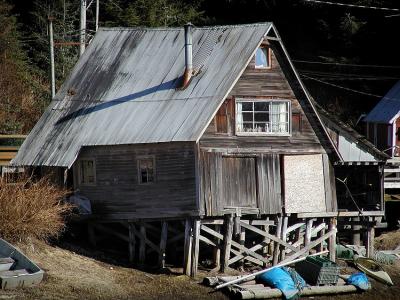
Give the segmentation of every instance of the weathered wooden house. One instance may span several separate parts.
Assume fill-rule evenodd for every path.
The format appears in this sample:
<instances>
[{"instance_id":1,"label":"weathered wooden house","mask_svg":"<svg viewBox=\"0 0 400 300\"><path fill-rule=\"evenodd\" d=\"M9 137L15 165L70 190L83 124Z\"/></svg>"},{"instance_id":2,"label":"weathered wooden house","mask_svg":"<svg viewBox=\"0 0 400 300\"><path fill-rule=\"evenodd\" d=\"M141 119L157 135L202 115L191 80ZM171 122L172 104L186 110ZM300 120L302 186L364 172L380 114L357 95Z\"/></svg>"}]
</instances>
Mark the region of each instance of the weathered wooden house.
<instances>
[{"instance_id":1,"label":"weathered wooden house","mask_svg":"<svg viewBox=\"0 0 400 300\"><path fill-rule=\"evenodd\" d=\"M200 245L217 249L214 263L224 269L244 259L260 265L300 256L316 247L322 250L324 240L329 239L330 250L334 247L336 231L334 218L338 217L333 162L343 161L290 60L275 27L270 23L245 25L195 28L188 24L183 28L136 29L122 28L100 29L82 57L22 146L13 164L36 167L45 172L51 171L91 200L93 211L90 227L96 231L111 232L108 223L124 224L123 230L112 232L128 242L131 261L135 261L137 249L139 262L143 262L148 251L157 252L162 263L169 245L183 238L186 273L196 274ZM257 234L256 246L249 240ZM168 239L168 232L175 236Z\"/></svg>"},{"instance_id":2,"label":"weathered wooden house","mask_svg":"<svg viewBox=\"0 0 400 300\"><path fill-rule=\"evenodd\" d=\"M386 153L392 158L400 156L400 81L398 81L378 103L364 119L366 136L377 148Z\"/></svg>"}]
</instances>

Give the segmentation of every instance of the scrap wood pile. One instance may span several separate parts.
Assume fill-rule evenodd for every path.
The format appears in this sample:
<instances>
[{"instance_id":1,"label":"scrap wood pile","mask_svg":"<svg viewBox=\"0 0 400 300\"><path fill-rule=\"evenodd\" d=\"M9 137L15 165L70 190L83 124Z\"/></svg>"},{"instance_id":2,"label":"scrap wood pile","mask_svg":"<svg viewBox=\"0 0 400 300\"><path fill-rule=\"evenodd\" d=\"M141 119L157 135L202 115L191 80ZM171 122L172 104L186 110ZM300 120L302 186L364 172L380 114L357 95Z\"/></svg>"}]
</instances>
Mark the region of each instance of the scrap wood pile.
<instances>
[{"instance_id":1,"label":"scrap wood pile","mask_svg":"<svg viewBox=\"0 0 400 300\"><path fill-rule=\"evenodd\" d=\"M367 277L364 273L357 273L350 275L340 275L340 266L317 253L306 257L300 258L284 264L280 264L248 275L229 277L206 277L203 282L205 285L213 287L217 290L222 289L232 297L240 299L259 299L280 298L291 299L297 296L310 296L349 293L354 293L361 290L366 290L370 288L370 284ZM294 267L286 267L291 264Z\"/></svg>"}]
</instances>

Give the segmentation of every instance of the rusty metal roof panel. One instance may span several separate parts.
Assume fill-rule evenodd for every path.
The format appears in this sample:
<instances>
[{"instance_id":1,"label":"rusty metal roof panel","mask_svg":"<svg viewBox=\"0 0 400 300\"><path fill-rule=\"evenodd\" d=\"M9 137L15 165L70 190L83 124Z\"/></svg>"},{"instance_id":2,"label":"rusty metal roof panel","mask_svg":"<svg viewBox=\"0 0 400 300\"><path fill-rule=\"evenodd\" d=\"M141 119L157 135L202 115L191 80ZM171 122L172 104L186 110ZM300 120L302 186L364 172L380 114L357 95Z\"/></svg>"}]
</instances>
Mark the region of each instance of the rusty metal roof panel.
<instances>
[{"instance_id":1,"label":"rusty metal roof panel","mask_svg":"<svg viewBox=\"0 0 400 300\"><path fill-rule=\"evenodd\" d=\"M12 163L18 165L72 166L82 146L97 145L130 144L181 141L196 141L225 97L241 74L256 48L271 27L271 22L258 24L193 28L193 64L197 75L193 77L188 87L183 90L178 89L184 69L184 34L181 28L150 29L144 28L106 28L100 29L45 112L24 143Z\"/></svg>"},{"instance_id":2,"label":"rusty metal roof panel","mask_svg":"<svg viewBox=\"0 0 400 300\"><path fill-rule=\"evenodd\" d=\"M383 123L387 124L392 123L394 118L399 114L400 110L400 81L398 81L389 91L378 103L371 111L363 120L364 122L379 123Z\"/></svg>"}]
</instances>

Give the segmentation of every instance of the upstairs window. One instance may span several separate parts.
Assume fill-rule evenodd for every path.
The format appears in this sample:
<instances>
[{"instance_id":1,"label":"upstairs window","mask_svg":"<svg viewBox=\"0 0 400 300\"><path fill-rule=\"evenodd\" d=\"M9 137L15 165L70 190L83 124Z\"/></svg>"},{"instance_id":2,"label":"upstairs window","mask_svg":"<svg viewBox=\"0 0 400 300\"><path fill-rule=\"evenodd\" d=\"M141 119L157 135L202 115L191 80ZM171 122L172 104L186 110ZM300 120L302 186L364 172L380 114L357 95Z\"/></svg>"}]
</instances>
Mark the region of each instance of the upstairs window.
<instances>
[{"instance_id":1,"label":"upstairs window","mask_svg":"<svg viewBox=\"0 0 400 300\"><path fill-rule=\"evenodd\" d=\"M79 171L80 177L79 175L80 181L79 179L80 184L85 185L94 185L96 181L95 174L95 164L94 160L90 159L83 159L85 160L80 160Z\"/></svg>"},{"instance_id":2,"label":"upstairs window","mask_svg":"<svg viewBox=\"0 0 400 300\"><path fill-rule=\"evenodd\" d=\"M239 135L290 135L290 101L286 100L275 100L271 101L261 100L243 100L236 100L236 133Z\"/></svg>"},{"instance_id":3,"label":"upstairs window","mask_svg":"<svg viewBox=\"0 0 400 300\"><path fill-rule=\"evenodd\" d=\"M145 157L147 158L142 158L138 159L138 180L140 184L144 184L151 183L155 181L155 164L154 157Z\"/></svg>"},{"instance_id":4,"label":"upstairs window","mask_svg":"<svg viewBox=\"0 0 400 300\"><path fill-rule=\"evenodd\" d=\"M266 69L271 67L270 51L269 47L261 46L256 50L255 59L255 68L258 69Z\"/></svg>"}]
</instances>

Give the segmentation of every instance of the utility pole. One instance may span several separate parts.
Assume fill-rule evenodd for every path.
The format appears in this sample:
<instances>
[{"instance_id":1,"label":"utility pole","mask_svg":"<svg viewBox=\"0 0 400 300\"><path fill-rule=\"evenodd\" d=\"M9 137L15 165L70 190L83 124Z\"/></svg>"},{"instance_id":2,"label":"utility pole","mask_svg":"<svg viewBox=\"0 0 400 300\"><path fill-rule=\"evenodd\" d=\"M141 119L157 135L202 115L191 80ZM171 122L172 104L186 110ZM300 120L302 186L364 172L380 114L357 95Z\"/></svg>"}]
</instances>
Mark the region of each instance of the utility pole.
<instances>
[{"instance_id":1,"label":"utility pole","mask_svg":"<svg viewBox=\"0 0 400 300\"><path fill-rule=\"evenodd\" d=\"M96 16L95 24L95 28L96 32L98 31L99 23L99 0L96 0L96 11L95 18Z\"/></svg>"},{"instance_id":2,"label":"utility pole","mask_svg":"<svg viewBox=\"0 0 400 300\"><path fill-rule=\"evenodd\" d=\"M49 35L50 55L50 59L51 73L50 71L51 79L51 94L52 100L55 96L55 71L54 52L54 48L53 29L53 22L54 18L51 16L48 17L49 23Z\"/></svg>"},{"instance_id":3,"label":"utility pole","mask_svg":"<svg viewBox=\"0 0 400 300\"><path fill-rule=\"evenodd\" d=\"M81 0L80 15L80 55L81 57L85 50L86 36L86 8L87 4L86 0Z\"/></svg>"}]
</instances>

